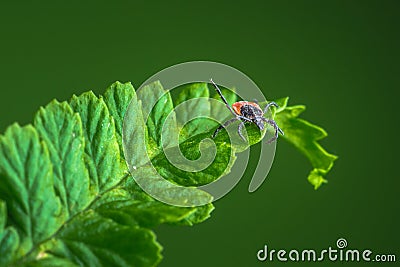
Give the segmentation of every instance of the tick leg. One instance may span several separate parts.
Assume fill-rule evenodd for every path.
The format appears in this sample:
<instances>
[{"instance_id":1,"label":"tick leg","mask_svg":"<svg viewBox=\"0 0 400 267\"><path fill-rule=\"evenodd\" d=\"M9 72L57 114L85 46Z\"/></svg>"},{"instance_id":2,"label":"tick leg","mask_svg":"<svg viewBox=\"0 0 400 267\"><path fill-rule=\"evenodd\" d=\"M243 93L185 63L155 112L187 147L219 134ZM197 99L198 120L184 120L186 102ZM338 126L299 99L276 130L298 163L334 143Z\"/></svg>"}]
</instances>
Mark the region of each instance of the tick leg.
<instances>
[{"instance_id":1,"label":"tick leg","mask_svg":"<svg viewBox=\"0 0 400 267\"><path fill-rule=\"evenodd\" d=\"M270 119L262 118L262 120L274 127L275 130L274 137L273 137L267 141L268 144L273 142L274 141L278 138L278 133L282 133L280 134L284 135L284 133L278 126L275 121Z\"/></svg>"},{"instance_id":2,"label":"tick leg","mask_svg":"<svg viewBox=\"0 0 400 267\"><path fill-rule=\"evenodd\" d=\"M275 106L276 108L280 108L279 107L276 103L272 101L273 102L269 102L265 107L263 113L266 113L271 106Z\"/></svg>"},{"instance_id":3,"label":"tick leg","mask_svg":"<svg viewBox=\"0 0 400 267\"><path fill-rule=\"evenodd\" d=\"M236 117L239 119L249 122L254 122L252 120L248 118L243 116L237 115Z\"/></svg>"},{"instance_id":4,"label":"tick leg","mask_svg":"<svg viewBox=\"0 0 400 267\"><path fill-rule=\"evenodd\" d=\"M246 141L246 140L242 133L242 130L244 126L244 122L242 121L241 120L238 126L238 132L239 136L244 140L242 141Z\"/></svg>"},{"instance_id":5,"label":"tick leg","mask_svg":"<svg viewBox=\"0 0 400 267\"><path fill-rule=\"evenodd\" d=\"M221 129L222 129L226 127L237 120L239 119L236 117L234 118L233 118L225 122L216 129L212 136L212 138L215 138Z\"/></svg>"},{"instance_id":6,"label":"tick leg","mask_svg":"<svg viewBox=\"0 0 400 267\"><path fill-rule=\"evenodd\" d=\"M223 95L221 91L217 85L217 83L216 85L212 79L210 79L211 82L215 88L217 92L218 93L225 104L226 106L230 111L233 115L237 116L237 115L233 110Z\"/></svg>"}]
</instances>

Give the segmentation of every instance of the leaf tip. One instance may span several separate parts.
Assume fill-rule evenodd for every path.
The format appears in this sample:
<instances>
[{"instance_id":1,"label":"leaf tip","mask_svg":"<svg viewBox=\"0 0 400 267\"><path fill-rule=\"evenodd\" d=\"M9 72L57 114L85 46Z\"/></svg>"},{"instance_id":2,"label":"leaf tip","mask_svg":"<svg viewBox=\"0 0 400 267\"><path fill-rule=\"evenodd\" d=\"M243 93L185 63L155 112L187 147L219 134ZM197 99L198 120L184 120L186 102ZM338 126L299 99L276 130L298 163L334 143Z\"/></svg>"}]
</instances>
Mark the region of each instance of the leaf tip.
<instances>
[{"instance_id":1,"label":"leaf tip","mask_svg":"<svg viewBox=\"0 0 400 267\"><path fill-rule=\"evenodd\" d=\"M313 185L315 190L316 190L323 184L328 183L328 181L322 176L327 173L325 170L317 169L313 169L310 173L308 177L308 181Z\"/></svg>"}]
</instances>

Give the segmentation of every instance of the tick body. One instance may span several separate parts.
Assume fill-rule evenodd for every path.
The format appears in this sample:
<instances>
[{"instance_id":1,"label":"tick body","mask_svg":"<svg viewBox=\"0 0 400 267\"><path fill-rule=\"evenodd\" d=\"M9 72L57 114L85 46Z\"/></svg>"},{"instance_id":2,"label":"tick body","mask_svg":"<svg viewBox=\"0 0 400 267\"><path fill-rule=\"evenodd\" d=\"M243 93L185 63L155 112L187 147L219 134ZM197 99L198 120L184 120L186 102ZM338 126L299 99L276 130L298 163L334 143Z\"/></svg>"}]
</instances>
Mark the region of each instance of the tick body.
<instances>
[{"instance_id":1,"label":"tick body","mask_svg":"<svg viewBox=\"0 0 400 267\"><path fill-rule=\"evenodd\" d=\"M278 133L284 134L282 130L278 126L274 120L265 118L264 115L268 110L272 106L279 107L275 102L269 102L263 110L261 108L258 103L247 101L241 101L233 103L231 107L223 95L221 91L211 78L211 82L220 96L226 106L235 117L227 121L218 127L213 134L212 138L215 138L220 130L226 127L232 123L236 121L240 121L238 128L238 133L241 138L245 141L245 139L242 133L242 130L246 122L254 123L261 131L265 129L265 124L269 124L274 128L275 132L274 136L266 143L270 143L274 141L278 138Z\"/></svg>"},{"instance_id":2,"label":"tick body","mask_svg":"<svg viewBox=\"0 0 400 267\"><path fill-rule=\"evenodd\" d=\"M263 116L263 112L258 104L253 102L244 101L240 101L233 104L232 103L232 107L235 113L238 115L246 117L250 119L254 119L257 117Z\"/></svg>"}]
</instances>

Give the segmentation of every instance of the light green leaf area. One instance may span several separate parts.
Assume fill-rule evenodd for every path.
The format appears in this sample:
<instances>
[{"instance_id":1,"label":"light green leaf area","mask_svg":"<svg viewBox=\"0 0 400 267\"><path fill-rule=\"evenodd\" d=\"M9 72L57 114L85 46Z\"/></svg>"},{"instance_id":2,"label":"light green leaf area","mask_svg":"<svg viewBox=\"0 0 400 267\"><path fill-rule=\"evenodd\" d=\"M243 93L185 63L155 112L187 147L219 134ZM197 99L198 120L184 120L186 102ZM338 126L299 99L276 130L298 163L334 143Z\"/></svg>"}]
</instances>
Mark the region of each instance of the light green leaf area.
<instances>
[{"instance_id":1,"label":"light green leaf area","mask_svg":"<svg viewBox=\"0 0 400 267\"><path fill-rule=\"evenodd\" d=\"M74 113L67 102L60 103L54 100L44 108L41 107L34 120L34 125L48 148L53 169L53 177L55 190L66 210L65 210L67 217L72 216L87 206L90 199L93 198L89 189L89 175L82 158L84 154L85 142L82 132L82 125L80 116L76 113Z\"/></svg>"},{"instance_id":2,"label":"light green leaf area","mask_svg":"<svg viewBox=\"0 0 400 267\"><path fill-rule=\"evenodd\" d=\"M144 267L151 266L155 266L161 259L161 246L156 242L154 233L151 230L137 226L131 226L120 224L111 219L102 216L98 213L90 210L79 215L70 223L58 233L56 240L50 240L43 244L47 252L60 257L67 258L81 266L140 266Z\"/></svg>"},{"instance_id":3,"label":"light green leaf area","mask_svg":"<svg viewBox=\"0 0 400 267\"><path fill-rule=\"evenodd\" d=\"M108 108L109 114L113 117L114 121L117 141L119 145L119 149L121 153L121 157L123 157L122 139L123 123L126 111L129 104L132 99L136 97L135 90L130 82L124 84L119 82L115 82L105 91L104 96L104 101Z\"/></svg>"},{"instance_id":4,"label":"light green leaf area","mask_svg":"<svg viewBox=\"0 0 400 267\"><path fill-rule=\"evenodd\" d=\"M329 153L317 142L327 136L326 131L320 127L298 117L306 108L302 105L286 107L286 103L288 98L277 101L284 105L276 112L275 120L284 132L285 134L283 138L293 145L309 159L313 168L308 177L308 181L317 189L324 183L328 181L324 178L332 167L337 156Z\"/></svg>"},{"instance_id":5,"label":"light green leaf area","mask_svg":"<svg viewBox=\"0 0 400 267\"><path fill-rule=\"evenodd\" d=\"M148 140L150 144L155 144L155 147L148 147L149 149L157 152L161 149L163 145L166 147L177 143L173 141L173 137L178 135L175 114L173 111L174 106L170 94L164 90L160 82L157 81L142 88L138 91L137 97L141 101L143 118L147 126ZM167 135L162 135L163 131L169 132Z\"/></svg>"},{"instance_id":6,"label":"light green leaf area","mask_svg":"<svg viewBox=\"0 0 400 267\"><path fill-rule=\"evenodd\" d=\"M96 96L92 91L74 97L68 102L53 101L38 111L32 125L22 127L16 124L9 127L0 139L0 266L155 266L161 259L161 247L152 231L158 224L167 224L191 226L207 219L214 208L212 204L198 206L182 207L167 205L148 195L137 183L143 180L147 180L145 189L159 194L177 204L184 203L189 197L197 199L199 203L209 203L213 199L209 194L193 187L209 183L228 173L236 159L235 155L261 140L265 134L252 124L246 124L246 130L249 142L242 141L237 135L237 122L222 130L213 141L210 137L218 125L217 121L201 118L192 120L188 115L195 113L203 117L212 116L222 123L232 116L215 93L206 83L198 83L182 86L182 90L175 101L159 81L145 86L137 94L130 83L123 84L116 82L105 91L104 96ZM323 130L297 117L302 110L300 106L286 107L287 99L276 100L282 107L273 110L272 114L286 134L284 138L300 149L310 160L314 168L308 179L315 185L320 185L336 157L325 152L316 141L327 135ZM236 101L236 95L230 90L222 89L230 104ZM202 168L191 172L193 162ZM184 186L185 190L176 191L175 185ZM235 137L231 140L228 134L233 132Z\"/></svg>"},{"instance_id":7,"label":"light green leaf area","mask_svg":"<svg viewBox=\"0 0 400 267\"><path fill-rule=\"evenodd\" d=\"M8 230L14 229L18 233L19 239L19 246L15 255L22 255L31 249L37 243L42 241L51 234L55 233L62 223L65 216L61 207L60 200L57 196L54 189L53 170L47 146L41 141L35 128L30 125L23 127L15 124L8 128L4 135L0 137L0 175L1 179L0 188L0 199L6 202L7 210L8 220L3 217L1 221L6 221L6 225L12 227Z\"/></svg>"},{"instance_id":8,"label":"light green leaf area","mask_svg":"<svg viewBox=\"0 0 400 267\"><path fill-rule=\"evenodd\" d=\"M216 126L216 123L212 123L212 121L208 119L210 117L211 109L211 104L209 101L209 90L206 83L195 83L181 86L179 94L175 102L175 106L177 107L176 113L177 121L178 125L182 128L180 135L180 142L188 138L208 131L212 128ZM194 119L192 114L196 116Z\"/></svg>"},{"instance_id":9,"label":"light green leaf area","mask_svg":"<svg viewBox=\"0 0 400 267\"><path fill-rule=\"evenodd\" d=\"M0 266L4 266L12 260L19 246L19 236L15 227L9 226L7 228L6 223L7 213L6 204L4 201L0 201L0 255L2 255L0 258ZM2 176L1 179L5 179Z\"/></svg>"},{"instance_id":10,"label":"light green leaf area","mask_svg":"<svg viewBox=\"0 0 400 267\"><path fill-rule=\"evenodd\" d=\"M38 258L32 261L28 261L20 264L19 266L28 267L78 267L81 265L76 264L69 260L64 258L55 257L55 256L44 253L39 255L38 254Z\"/></svg>"},{"instance_id":11,"label":"light green leaf area","mask_svg":"<svg viewBox=\"0 0 400 267\"><path fill-rule=\"evenodd\" d=\"M139 200L128 200L124 201L115 201L101 206L97 211L103 216L110 218L123 225L138 225L150 228L158 225L164 223L178 222L184 220L193 214L197 210L190 208L181 208L177 209L176 207L162 203L158 201L148 201L144 202Z\"/></svg>"},{"instance_id":12,"label":"light green leaf area","mask_svg":"<svg viewBox=\"0 0 400 267\"><path fill-rule=\"evenodd\" d=\"M79 96L73 96L70 102L72 108L81 118L83 129L83 134L85 141L85 152L84 157L91 181L92 190L97 194L102 193L108 189L116 185L126 170L126 166L122 161L120 151L120 147L118 143L114 119L110 114L108 109L102 97L98 98L94 93L90 91Z\"/></svg>"}]
</instances>

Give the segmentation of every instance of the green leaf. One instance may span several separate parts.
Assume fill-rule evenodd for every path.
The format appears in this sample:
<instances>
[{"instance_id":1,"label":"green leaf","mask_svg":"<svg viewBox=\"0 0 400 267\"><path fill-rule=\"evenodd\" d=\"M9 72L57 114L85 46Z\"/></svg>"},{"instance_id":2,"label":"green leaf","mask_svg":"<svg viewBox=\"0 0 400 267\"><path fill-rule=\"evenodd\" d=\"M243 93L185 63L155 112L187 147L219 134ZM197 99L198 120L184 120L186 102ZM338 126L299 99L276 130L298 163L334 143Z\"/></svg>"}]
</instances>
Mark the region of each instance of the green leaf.
<instances>
[{"instance_id":1,"label":"green leaf","mask_svg":"<svg viewBox=\"0 0 400 267\"><path fill-rule=\"evenodd\" d=\"M162 203L158 201L149 201L145 202L136 200L127 200L125 201L117 201L105 204L101 206L96 210L101 216L109 218L122 225L135 225L147 228L152 228L160 224L169 223L167 224L186 225L191 226L202 222L211 216L209 215L215 207L211 204L200 206L195 208L187 207L182 207L180 208Z\"/></svg>"},{"instance_id":2,"label":"green leaf","mask_svg":"<svg viewBox=\"0 0 400 267\"><path fill-rule=\"evenodd\" d=\"M277 113L284 111L287 107L288 101L289 101L289 97L284 97L286 98L281 98L274 101L278 106L278 107L273 109L274 112L273 113L274 117ZM265 104L267 104L266 102Z\"/></svg>"},{"instance_id":3,"label":"green leaf","mask_svg":"<svg viewBox=\"0 0 400 267\"><path fill-rule=\"evenodd\" d=\"M139 100L142 102L142 114L147 126L148 136L151 140L150 142L154 142L159 150L164 146L167 147L175 144L174 137L178 138L178 130L176 124L176 118L172 101L170 94L164 90L160 82L157 81L145 86L139 90L137 95ZM166 134L162 135L164 130ZM170 116L170 119L166 119Z\"/></svg>"},{"instance_id":4,"label":"green leaf","mask_svg":"<svg viewBox=\"0 0 400 267\"><path fill-rule=\"evenodd\" d=\"M218 104L214 99L209 99L209 89L206 83L195 83L181 86L179 89L181 90L175 102L177 109L177 118L179 127L184 127L179 140L179 144L155 155L151 160L157 171L162 177L179 185L188 186L198 186L210 183L229 172L236 158L235 153L239 153L249 147L249 143L242 141L237 134L237 123L232 124L228 129L235 137L232 141L224 129L223 129L215 139L209 140L218 125L215 121L209 120L191 120L193 116L210 116L211 112L211 107L220 108L216 116L218 120L232 115L223 103L218 94L214 95L215 98L219 98ZM247 124L246 127L249 140L251 145L260 141L265 132L261 133L258 128L251 124ZM223 88L230 101L234 101L237 97L233 92ZM194 171L193 166L202 169L201 171ZM216 146L215 154L210 152ZM170 164L173 159L175 164ZM185 121L191 121L185 125ZM178 108L183 105L183 109ZM201 161L196 161L201 157Z\"/></svg>"},{"instance_id":5,"label":"green leaf","mask_svg":"<svg viewBox=\"0 0 400 267\"><path fill-rule=\"evenodd\" d=\"M175 106L177 107L177 120L179 127L183 128L183 132L181 134L181 142L189 137L208 131L212 128L216 126L216 123L209 119L211 112L211 107L209 99L209 91L207 83L194 83L182 86L181 87L181 91L178 96L175 102ZM198 117L193 119L193 116Z\"/></svg>"},{"instance_id":6,"label":"green leaf","mask_svg":"<svg viewBox=\"0 0 400 267\"><path fill-rule=\"evenodd\" d=\"M211 213L214 209L214 206L211 204L207 204L202 206L198 206L195 210L186 217L181 220L174 223L172 224L182 225L186 225L191 226L202 222L209 218Z\"/></svg>"},{"instance_id":7,"label":"green leaf","mask_svg":"<svg viewBox=\"0 0 400 267\"><path fill-rule=\"evenodd\" d=\"M300 105L288 107L285 104L285 109L281 110L276 114L275 119L278 124L284 132L285 134L283 138L300 150L309 160L314 169L310 173L308 177L309 182L313 185L315 189L319 188L322 184L328 182L324 177L332 167L334 162L338 157L329 153L317 142L327 136L326 131L321 128L297 117L305 110L305 106Z\"/></svg>"},{"instance_id":8,"label":"green leaf","mask_svg":"<svg viewBox=\"0 0 400 267\"><path fill-rule=\"evenodd\" d=\"M19 266L28 267L78 267L79 265L74 263L69 260L68 259L55 257L50 254L43 253L39 255L38 254L38 258L29 262L25 262Z\"/></svg>"},{"instance_id":9,"label":"green leaf","mask_svg":"<svg viewBox=\"0 0 400 267\"><path fill-rule=\"evenodd\" d=\"M122 140L122 132L124 117L129 104L132 99L135 95L134 89L131 83L127 83L123 84L119 82L114 82L111 86L107 88L104 94L104 101L108 108L110 115L113 117L115 124L116 135L120 150L122 159L124 157L123 153Z\"/></svg>"},{"instance_id":10,"label":"green leaf","mask_svg":"<svg viewBox=\"0 0 400 267\"><path fill-rule=\"evenodd\" d=\"M190 208L179 208L156 201L149 201L145 202L136 200L129 200L125 201L116 201L109 203L103 205L95 210L102 216L113 219L114 221L124 225L137 225L148 228L152 228L163 223L172 223L188 219L189 216L196 211L196 209Z\"/></svg>"},{"instance_id":11,"label":"green leaf","mask_svg":"<svg viewBox=\"0 0 400 267\"><path fill-rule=\"evenodd\" d=\"M191 113L197 116L211 116L223 123L231 115L215 92L211 99L207 84L203 83L182 86L182 91L174 103L183 107L183 112L175 112L170 94L157 81L142 88L138 97L130 83L123 84L116 82L107 89L103 98L89 92L73 97L69 103L53 101L36 114L33 125L23 127L13 124L0 139L0 266L154 266L161 260L161 246L156 242L154 233L150 230L160 224L191 225L202 222L209 217L213 209L211 195L194 187L212 182L229 172L236 158L235 154L240 153L263 138L265 131L260 132L254 124L246 125L249 144L238 137L237 122L222 130L214 140L209 139L218 125L214 120L199 118L192 120ZM281 106L266 115L274 117L286 134L284 138L300 149L310 160L314 168L308 178L317 187L325 181L324 177L330 169L336 157L327 152L316 142L327 135L322 129L297 117L304 110L303 106L287 107L287 97L275 101ZM178 206L167 205L146 194L138 182L148 191L154 192ZM231 105L236 100L236 95L230 90L221 89ZM128 173L128 163L135 172ZM202 169L193 170L192 163ZM177 207L185 205L191 199L189 207ZM228 138L231 131L233 139ZM177 185L183 186L177 191Z\"/></svg>"},{"instance_id":12,"label":"green leaf","mask_svg":"<svg viewBox=\"0 0 400 267\"><path fill-rule=\"evenodd\" d=\"M129 145L132 143L137 143L137 141L133 141L128 137L125 139L126 143L126 152L133 157L134 161L135 156L142 158L141 164L146 161L142 159L153 160L154 157L165 156L162 145L165 147L170 147L177 148L178 139L178 128L170 94L164 90L159 82L155 82L145 86L138 92L138 96L141 100L143 117L145 118L149 137L146 141L140 140L142 144L146 143L147 150L142 154L138 154L132 149L136 146ZM145 188L147 192L151 192L167 199L179 206L184 206L188 199L193 199L197 202L205 199L210 202L211 196L205 192L191 188L181 188L177 191L175 186L166 181L157 173L153 167L149 166L150 162L146 165L142 165L140 168L135 164L133 175L136 181L139 181L141 186ZM137 109L141 107L132 102L129 111L127 115L138 113ZM135 125L135 123L130 122L129 117L124 121L129 121L128 125ZM136 136L127 133L127 136L135 137ZM173 166L169 162L166 166ZM127 161L132 161L128 157ZM138 118L132 117L136 120ZM157 129L156 131L150 129Z\"/></svg>"},{"instance_id":13,"label":"green leaf","mask_svg":"<svg viewBox=\"0 0 400 267\"><path fill-rule=\"evenodd\" d=\"M179 145L179 149L175 147L168 150L175 150L170 153L169 158L180 158L180 152L184 156L183 160L186 159L192 160L187 162L183 161L177 166L171 164L170 160L166 156L164 152L151 159L158 173L166 179L174 182L180 185L187 186L197 186L207 184L214 181L222 175L225 171L230 169L230 160L234 161L235 157L228 136L223 134L211 142L212 141L202 143L202 150L207 151L211 151L216 145L216 151L215 156L209 152L200 153L200 143L211 136L214 129L211 131L196 135L188 139ZM201 171L189 171L195 167L207 167ZM199 159L202 156L202 161L193 164L193 160ZM211 165L207 163L211 161Z\"/></svg>"},{"instance_id":14,"label":"green leaf","mask_svg":"<svg viewBox=\"0 0 400 267\"><path fill-rule=\"evenodd\" d=\"M146 131L141 106L131 85L116 83L107 89L104 100L90 92L72 98L70 103L54 101L37 112L34 125L22 128L17 125L10 127L0 139L0 199L4 199L0 204L0 252L7 254L7 257L0 257L0 266L16 265L25 266L75 266L79 265L96 266L154 266L161 258L161 247L155 240L155 236L148 228L164 223L192 225L208 218L212 208L211 204L204 208L191 207L185 208L166 205L150 197L141 189L127 172L127 166L122 153L122 128L127 107L130 102L135 108L134 113L126 116L135 122L127 131L134 154L133 160L144 175L146 170L141 151L156 142L160 145L160 132L153 136L154 140L150 143ZM161 99L149 115L155 127L161 126L166 120L165 111L172 111L172 101L168 93L158 86ZM175 196L164 179L155 182L154 186L167 195ZM205 192L188 188L181 196L183 202L194 191L199 197L210 197ZM167 133L178 132L175 117L167 128ZM170 109L161 109L161 102Z\"/></svg>"},{"instance_id":15,"label":"green leaf","mask_svg":"<svg viewBox=\"0 0 400 267\"><path fill-rule=\"evenodd\" d=\"M66 209L67 217L71 216L85 208L93 197L89 190L89 175L82 158L84 154L85 143L82 131L82 125L80 116L72 111L67 102L60 103L54 100L44 108L41 108L35 117L34 124L38 132L48 148L53 168L53 176L55 189L57 194L60 198L62 204Z\"/></svg>"},{"instance_id":16,"label":"green leaf","mask_svg":"<svg viewBox=\"0 0 400 267\"><path fill-rule=\"evenodd\" d=\"M0 258L0 266L5 266L12 261L13 258L19 245L19 237L15 228L11 227L6 227L7 220L7 216L6 203L0 200L0 253L1 257Z\"/></svg>"},{"instance_id":17,"label":"green leaf","mask_svg":"<svg viewBox=\"0 0 400 267\"><path fill-rule=\"evenodd\" d=\"M125 145L125 156L125 160L127 161L127 165L133 166L135 168L145 165L148 161L147 157L143 156L148 153L150 157L152 152L152 151L158 149L153 149L148 145L149 141L148 142L147 128L143 118L142 107L141 101L137 99L137 95L134 94L129 104L130 112L126 113L123 121L125 130L123 137L123 142Z\"/></svg>"},{"instance_id":18,"label":"green leaf","mask_svg":"<svg viewBox=\"0 0 400 267\"><path fill-rule=\"evenodd\" d=\"M175 184L169 182L165 179L158 173L154 167L150 165L143 166L137 169L134 174L135 179L146 192L151 192L152 196L157 196L164 200L168 203L172 203L179 208L183 206L187 206L188 201L190 200L191 206L198 206L204 203L208 203L212 201L212 196L205 192L192 187L185 187L177 188ZM136 182L132 182L128 180L124 188L128 190L132 195L138 199L144 199L141 195L141 191L137 191L137 186Z\"/></svg>"},{"instance_id":19,"label":"green leaf","mask_svg":"<svg viewBox=\"0 0 400 267\"><path fill-rule=\"evenodd\" d=\"M70 103L73 110L79 114L81 118L83 127L83 134L85 138L85 161L89 171L89 175L94 192L101 193L117 184L123 176L127 169L121 158L115 129L114 120L110 115L107 107L102 98L97 98L91 91L78 96L73 96Z\"/></svg>"},{"instance_id":20,"label":"green leaf","mask_svg":"<svg viewBox=\"0 0 400 267\"><path fill-rule=\"evenodd\" d=\"M59 232L57 239L48 241L44 246L49 253L68 259L82 266L144 266L142 267L155 266L161 259L161 246L156 242L154 233L147 229L123 225L117 223L109 218L103 217L92 211L88 211L78 216Z\"/></svg>"},{"instance_id":21,"label":"green leaf","mask_svg":"<svg viewBox=\"0 0 400 267\"><path fill-rule=\"evenodd\" d=\"M18 249L17 256L23 255L27 252L36 244L42 241L57 231L65 216L62 211L60 201L53 188L53 168L46 144L40 141L37 131L31 125L21 128L19 125L15 124L9 127L3 136L0 136L0 175L1 179L0 188L0 198L6 202L9 216L7 224L13 226L18 233L20 244ZM5 240L6 243L11 240ZM2 247L1 250L6 249Z\"/></svg>"}]
</instances>

